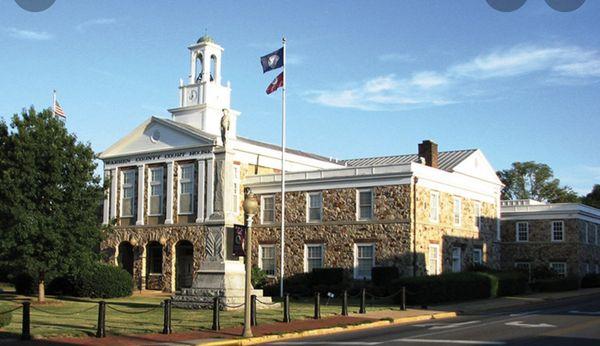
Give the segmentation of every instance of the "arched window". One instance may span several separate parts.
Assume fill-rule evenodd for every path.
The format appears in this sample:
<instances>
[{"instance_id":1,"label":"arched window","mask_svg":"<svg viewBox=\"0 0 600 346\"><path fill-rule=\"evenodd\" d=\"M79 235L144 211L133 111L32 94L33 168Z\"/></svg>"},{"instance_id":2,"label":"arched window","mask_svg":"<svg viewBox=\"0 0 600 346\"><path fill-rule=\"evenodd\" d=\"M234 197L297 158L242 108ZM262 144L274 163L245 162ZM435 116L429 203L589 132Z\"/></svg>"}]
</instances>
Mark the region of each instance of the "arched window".
<instances>
[{"instance_id":1,"label":"arched window","mask_svg":"<svg viewBox=\"0 0 600 346\"><path fill-rule=\"evenodd\" d=\"M210 81L212 81L216 80L217 76L217 57L214 55L212 55L210 61L210 73L211 73L210 77Z\"/></svg>"},{"instance_id":2,"label":"arched window","mask_svg":"<svg viewBox=\"0 0 600 346\"><path fill-rule=\"evenodd\" d=\"M147 244L147 249L146 259L147 263L146 270L148 274L162 274L162 257L163 247L157 241L153 241Z\"/></svg>"},{"instance_id":3,"label":"arched window","mask_svg":"<svg viewBox=\"0 0 600 346\"><path fill-rule=\"evenodd\" d=\"M203 64L203 57L201 53L198 53L196 57L196 70L195 82L197 83L201 81L204 67Z\"/></svg>"}]
</instances>

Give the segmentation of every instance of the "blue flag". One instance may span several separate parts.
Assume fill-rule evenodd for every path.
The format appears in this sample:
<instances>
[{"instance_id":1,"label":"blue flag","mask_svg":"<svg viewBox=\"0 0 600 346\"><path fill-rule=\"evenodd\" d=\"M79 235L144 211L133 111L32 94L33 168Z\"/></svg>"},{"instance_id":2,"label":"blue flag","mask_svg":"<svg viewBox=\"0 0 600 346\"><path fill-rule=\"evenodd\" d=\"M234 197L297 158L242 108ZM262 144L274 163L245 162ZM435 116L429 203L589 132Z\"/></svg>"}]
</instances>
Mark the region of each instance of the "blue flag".
<instances>
[{"instance_id":1,"label":"blue flag","mask_svg":"<svg viewBox=\"0 0 600 346\"><path fill-rule=\"evenodd\" d=\"M261 57L261 64L263 69L263 73L282 67L284 65L283 52L283 47L271 53Z\"/></svg>"}]
</instances>

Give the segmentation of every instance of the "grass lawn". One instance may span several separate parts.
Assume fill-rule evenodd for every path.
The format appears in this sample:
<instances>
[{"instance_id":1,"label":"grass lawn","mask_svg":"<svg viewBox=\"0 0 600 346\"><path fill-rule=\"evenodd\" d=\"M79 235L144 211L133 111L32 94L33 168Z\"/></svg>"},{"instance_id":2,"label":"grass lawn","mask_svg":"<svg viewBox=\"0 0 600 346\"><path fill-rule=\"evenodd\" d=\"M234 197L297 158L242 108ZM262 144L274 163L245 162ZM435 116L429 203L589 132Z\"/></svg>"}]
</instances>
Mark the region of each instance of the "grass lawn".
<instances>
[{"instance_id":1,"label":"grass lawn","mask_svg":"<svg viewBox=\"0 0 600 346\"><path fill-rule=\"evenodd\" d=\"M3 291L0 295L0 302L4 302L4 306L14 306L24 299L30 298L32 302L31 311L31 332L34 337L43 338L61 336L88 336L95 335L97 322L97 308L99 299L47 296L48 303L44 305L35 305L35 297L18 296L10 286L0 284ZM106 324L106 333L116 335L150 333L158 333L162 331L163 325L163 311L159 304L167 297L161 296L145 296L135 295L127 298L107 299ZM172 326L174 332L180 332L211 328L212 322L212 310L189 310L173 308L172 313ZM292 319L301 319L312 318L314 311L313 299L290 300ZM243 320L243 310L236 311L221 311L220 318L221 329L241 325ZM0 338L20 334L22 315L20 309L14 312L11 324L0 330ZM259 310L257 317L259 324L281 321L282 317L282 307L273 309ZM340 299L330 300L327 306L327 299L321 298L321 317L332 316L341 312L341 303ZM376 310L396 308L389 305L370 305L368 301L368 310ZM351 300L349 311L358 311L358 300Z\"/></svg>"}]
</instances>

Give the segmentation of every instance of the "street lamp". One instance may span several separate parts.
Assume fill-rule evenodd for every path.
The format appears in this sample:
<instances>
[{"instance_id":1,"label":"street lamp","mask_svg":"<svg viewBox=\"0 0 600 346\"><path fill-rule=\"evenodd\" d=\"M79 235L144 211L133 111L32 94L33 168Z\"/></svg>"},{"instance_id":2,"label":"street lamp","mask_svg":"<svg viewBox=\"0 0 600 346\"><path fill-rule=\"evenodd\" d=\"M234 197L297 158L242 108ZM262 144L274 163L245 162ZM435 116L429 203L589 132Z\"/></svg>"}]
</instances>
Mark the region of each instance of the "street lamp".
<instances>
[{"instance_id":1,"label":"street lamp","mask_svg":"<svg viewBox=\"0 0 600 346\"><path fill-rule=\"evenodd\" d=\"M243 203L243 207L246 218L246 227L247 225L245 240L245 297L245 305L243 337L252 337L251 322L251 302L250 304L252 287L251 284L251 273L252 269L251 265L252 247L252 234L251 229L254 215L255 215L258 209L258 203L256 197L248 187L245 191L245 198Z\"/></svg>"}]
</instances>

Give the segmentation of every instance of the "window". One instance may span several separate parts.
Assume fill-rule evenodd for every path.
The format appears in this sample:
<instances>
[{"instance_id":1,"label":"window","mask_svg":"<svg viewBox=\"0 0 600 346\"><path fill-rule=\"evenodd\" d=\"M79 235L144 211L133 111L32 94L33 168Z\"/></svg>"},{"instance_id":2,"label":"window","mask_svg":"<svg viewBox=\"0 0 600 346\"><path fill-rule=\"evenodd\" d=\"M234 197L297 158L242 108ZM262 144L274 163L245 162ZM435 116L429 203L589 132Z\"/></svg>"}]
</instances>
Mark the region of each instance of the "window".
<instances>
[{"instance_id":1,"label":"window","mask_svg":"<svg viewBox=\"0 0 600 346\"><path fill-rule=\"evenodd\" d=\"M515 262L514 265L515 269L516 269L525 273L527 273L529 280L531 280L531 263L529 262Z\"/></svg>"},{"instance_id":2,"label":"window","mask_svg":"<svg viewBox=\"0 0 600 346\"><path fill-rule=\"evenodd\" d=\"M149 215L161 215L163 211L163 167L158 167L156 168L150 168L150 178L149 185L150 195L148 200L149 204Z\"/></svg>"},{"instance_id":3,"label":"window","mask_svg":"<svg viewBox=\"0 0 600 346\"><path fill-rule=\"evenodd\" d=\"M475 202L474 207L474 223L475 227L479 229L481 228L482 210L482 206L480 202Z\"/></svg>"},{"instance_id":4,"label":"window","mask_svg":"<svg viewBox=\"0 0 600 346\"><path fill-rule=\"evenodd\" d=\"M374 263L375 248L374 244L356 244L355 247L355 275L354 275L356 279L371 279L371 273Z\"/></svg>"},{"instance_id":5,"label":"window","mask_svg":"<svg viewBox=\"0 0 600 346\"><path fill-rule=\"evenodd\" d=\"M583 263L583 268L582 272L585 274L589 274L590 272L590 267L589 263Z\"/></svg>"},{"instance_id":6,"label":"window","mask_svg":"<svg viewBox=\"0 0 600 346\"><path fill-rule=\"evenodd\" d=\"M552 236L551 240L555 242L564 241L564 222L562 221L553 221L552 224L552 232L551 236Z\"/></svg>"},{"instance_id":7,"label":"window","mask_svg":"<svg viewBox=\"0 0 600 346\"><path fill-rule=\"evenodd\" d=\"M455 226L459 226L461 225L462 213L462 202L460 198L458 197L454 197L453 202L453 216L454 224Z\"/></svg>"},{"instance_id":8,"label":"window","mask_svg":"<svg viewBox=\"0 0 600 346\"><path fill-rule=\"evenodd\" d=\"M180 165L179 180L179 195L178 199L179 205L179 214L193 214L194 188L195 168L193 164Z\"/></svg>"},{"instance_id":9,"label":"window","mask_svg":"<svg viewBox=\"0 0 600 346\"><path fill-rule=\"evenodd\" d=\"M519 242L526 242L530 239L528 239L529 233L529 226L528 222L517 222L516 225L516 241Z\"/></svg>"},{"instance_id":10,"label":"window","mask_svg":"<svg viewBox=\"0 0 600 346\"><path fill-rule=\"evenodd\" d=\"M590 242L589 231L589 225L586 221L584 229L584 241L585 243L589 243Z\"/></svg>"},{"instance_id":11,"label":"window","mask_svg":"<svg viewBox=\"0 0 600 346\"><path fill-rule=\"evenodd\" d=\"M323 268L323 244L305 244L305 272L312 272L316 268Z\"/></svg>"},{"instance_id":12,"label":"window","mask_svg":"<svg viewBox=\"0 0 600 346\"><path fill-rule=\"evenodd\" d=\"M159 243L154 241L147 245L147 266L146 270L148 274L162 274L162 247Z\"/></svg>"},{"instance_id":13,"label":"window","mask_svg":"<svg viewBox=\"0 0 600 346\"><path fill-rule=\"evenodd\" d=\"M240 167L238 166L234 166L233 169L233 182L232 201L232 205L231 207L233 212L238 212L240 207L239 194L240 196Z\"/></svg>"},{"instance_id":14,"label":"window","mask_svg":"<svg viewBox=\"0 0 600 346\"><path fill-rule=\"evenodd\" d=\"M478 265L482 265L483 263L483 256L482 249L478 248L474 248L473 251L472 256L472 260L473 264Z\"/></svg>"},{"instance_id":15,"label":"window","mask_svg":"<svg viewBox=\"0 0 600 346\"><path fill-rule=\"evenodd\" d=\"M440 263L440 258L439 245L437 244L430 244L429 246L427 266L427 274L430 275L437 275L441 273Z\"/></svg>"},{"instance_id":16,"label":"window","mask_svg":"<svg viewBox=\"0 0 600 346\"><path fill-rule=\"evenodd\" d=\"M373 218L373 189L364 189L358 190L357 203L358 201L357 211L358 215L357 216L358 220L368 220Z\"/></svg>"},{"instance_id":17,"label":"window","mask_svg":"<svg viewBox=\"0 0 600 346\"><path fill-rule=\"evenodd\" d=\"M320 192L308 193L308 222L316 222L321 221L322 215L322 193Z\"/></svg>"},{"instance_id":18,"label":"window","mask_svg":"<svg viewBox=\"0 0 600 346\"><path fill-rule=\"evenodd\" d=\"M121 213L121 217L131 217L134 215L135 207L135 170L127 170L122 172L122 190Z\"/></svg>"},{"instance_id":19,"label":"window","mask_svg":"<svg viewBox=\"0 0 600 346\"><path fill-rule=\"evenodd\" d=\"M432 191L431 193L430 191L430 213L429 217L430 221L435 222L439 222L439 192Z\"/></svg>"},{"instance_id":20,"label":"window","mask_svg":"<svg viewBox=\"0 0 600 346\"><path fill-rule=\"evenodd\" d=\"M275 223L275 199L273 195L269 195L267 196L261 196L261 223L266 224Z\"/></svg>"},{"instance_id":21,"label":"window","mask_svg":"<svg viewBox=\"0 0 600 346\"><path fill-rule=\"evenodd\" d=\"M260 268L267 274L265 275L274 276L275 274L275 245L259 245L259 256L260 260L259 263Z\"/></svg>"},{"instance_id":22,"label":"window","mask_svg":"<svg viewBox=\"0 0 600 346\"><path fill-rule=\"evenodd\" d=\"M562 278L566 277L567 271L567 266L565 262L551 262L550 265L550 269L554 271L558 274L558 276Z\"/></svg>"},{"instance_id":23,"label":"window","mask_svg":"<svg viewBox=\"0 0 600 346\"><path fill-rule=\"evenodd\" d=\"M452 250L452 271L455 272L460 272L462 269L462 249L459 247L453 247Z\"/></svg>"}]
</instances>

